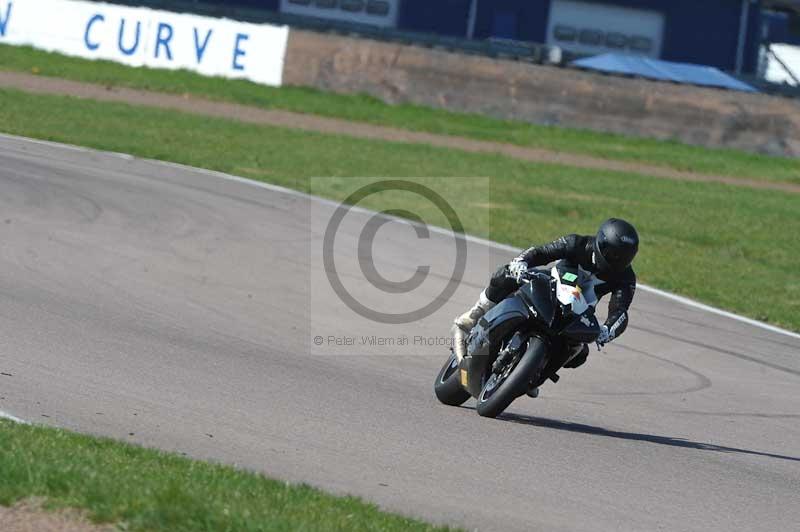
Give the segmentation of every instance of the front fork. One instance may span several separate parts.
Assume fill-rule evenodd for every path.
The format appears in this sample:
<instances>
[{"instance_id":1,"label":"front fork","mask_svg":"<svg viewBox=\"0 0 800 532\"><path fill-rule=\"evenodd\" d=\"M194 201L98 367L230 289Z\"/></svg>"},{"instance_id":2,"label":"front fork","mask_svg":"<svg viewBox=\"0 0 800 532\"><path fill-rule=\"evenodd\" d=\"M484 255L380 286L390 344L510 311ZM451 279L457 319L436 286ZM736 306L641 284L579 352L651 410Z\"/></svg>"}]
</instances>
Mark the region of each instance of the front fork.
<instances>
[{"instance_id":1,"label":"front fork","mask_svg":"<svg viewBox=\"0 0 800 532\"><path fill-rule=\"evenodd\" d=\"M531 335L519 332L516 332L506 345L502 348L493 364L492 369L492 373L501 373L506 366L512 361L513 361L515 356L521 356L527 348L528 342Z\"/></svg>"}]
</instances>

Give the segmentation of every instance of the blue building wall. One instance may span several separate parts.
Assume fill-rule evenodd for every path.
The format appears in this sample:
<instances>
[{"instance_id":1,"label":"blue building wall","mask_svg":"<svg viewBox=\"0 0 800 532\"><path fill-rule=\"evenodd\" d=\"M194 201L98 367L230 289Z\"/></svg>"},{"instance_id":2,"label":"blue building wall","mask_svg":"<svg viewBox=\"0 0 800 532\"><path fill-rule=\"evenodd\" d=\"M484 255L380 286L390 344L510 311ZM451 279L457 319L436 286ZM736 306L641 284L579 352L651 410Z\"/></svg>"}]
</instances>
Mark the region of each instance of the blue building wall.
<instances>
[{"instance_id":1,"label":"blue building wall","mask_svg":"<svg viewBox=\"0 0 800 532\"><path fill-rule=\"evenodd\" d=\"M620 0L619 4L631 7L646 7L660 10L665 13L666 19L662 59L710 65L726 70L734 70L736 66L740 27L742 5L740 0L704 0L700 2L689 0L676 0L667 3L654 0ZM752 5L749 11L748 30L749 38L745 44L744 70L754 72L756 67L760 16L758 5Z\"/></svg>"},{"instance_id":2,"label":"blue building wall","mask_svg":"<svg viewBox=\"0 0 800 532\"><path fill-rule=\"evenodd\" d=\"M766 24L766 40L771 43L784 43L796 45L800 45L800 16L791 17L785 13L764 13L764 21Z\"/></svg>"},{"instance_id":3,"label":"blue building wall","mask_svg":"<svg viewBox=\"0 0 800 532\"><path fill-rule=\"evenodd\" d=\"M550 5L550 0L485 0L479 2L477 13L474 37L483 39L493 37L513 39L543 43L546 38L546 31Z\"/></svg>"},{"instance_id":4,"label":"blue building wall","mask_svg":"<svg viewBox=\"0 0 800 532\"><path fill-rule=\"evenodd\" d=\"M400 6L398 22L398 27L423 32L440 34L459 37L466 37L471 0L403 0Z\"/></svg>"},{"instance_id":5,"label":"blue building wall","mask_svg":"<svg viewBox=\"0 0 800 532\"><path fill-rule=\"evenodd\" d=\"M735 70L736 63L742 0L583 0L597 3L660 11L665 15L665 31L661 59L711 65L726 70ZM497 37L544 43L551 0L479 0L475 25L474 39ZM400 19L400 29L435 32L461 36L467 36L469 0L405 0ZM761 33L760 0L753 0L748 21L749 28L744 57L744 72L755 72Z\"/></svg>"}]
</instances>

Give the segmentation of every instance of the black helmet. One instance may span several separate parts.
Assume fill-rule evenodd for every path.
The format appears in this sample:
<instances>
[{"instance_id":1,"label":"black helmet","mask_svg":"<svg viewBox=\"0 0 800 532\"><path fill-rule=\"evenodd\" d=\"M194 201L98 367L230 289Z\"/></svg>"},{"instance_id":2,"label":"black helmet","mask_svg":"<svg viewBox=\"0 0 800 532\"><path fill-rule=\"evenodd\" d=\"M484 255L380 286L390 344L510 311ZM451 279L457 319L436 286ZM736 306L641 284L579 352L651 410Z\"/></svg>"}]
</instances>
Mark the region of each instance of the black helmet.
<instances>
[{"instance_id":1,"label":"black helmet","mask_svg":"<svg viewBox=\"0 0 800 532\"><path fill-rule=\"evenodd\" d=\"M622 272L631 264L638 251L639 239L637 232L631 224L621 219L611 218L602 223L595 238L594 248L595 262L601 272Z\"/></svg>"}]
</instances>

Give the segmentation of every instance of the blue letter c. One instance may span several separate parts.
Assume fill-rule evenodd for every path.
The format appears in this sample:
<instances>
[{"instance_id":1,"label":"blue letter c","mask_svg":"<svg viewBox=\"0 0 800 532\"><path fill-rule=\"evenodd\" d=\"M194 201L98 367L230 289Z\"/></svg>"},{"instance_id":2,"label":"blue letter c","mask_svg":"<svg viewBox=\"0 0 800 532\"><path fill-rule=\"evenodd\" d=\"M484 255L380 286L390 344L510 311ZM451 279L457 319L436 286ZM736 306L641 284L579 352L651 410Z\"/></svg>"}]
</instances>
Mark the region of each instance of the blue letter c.
<instances>
[{"instance_id":1,"label":"blue letter c","mask_svg":"<svg viewBox=\"0 0 800 532\"><path fill-rule=\"evenodd\" d=\"M95 50L99 48L100 44L90 42L89 37L89 33L93 24L96 22L105 20L104 16L100 14L96 14L88 21L85 32L84 39L85 44L88 50Z\"/></svg>"}]
</instances>

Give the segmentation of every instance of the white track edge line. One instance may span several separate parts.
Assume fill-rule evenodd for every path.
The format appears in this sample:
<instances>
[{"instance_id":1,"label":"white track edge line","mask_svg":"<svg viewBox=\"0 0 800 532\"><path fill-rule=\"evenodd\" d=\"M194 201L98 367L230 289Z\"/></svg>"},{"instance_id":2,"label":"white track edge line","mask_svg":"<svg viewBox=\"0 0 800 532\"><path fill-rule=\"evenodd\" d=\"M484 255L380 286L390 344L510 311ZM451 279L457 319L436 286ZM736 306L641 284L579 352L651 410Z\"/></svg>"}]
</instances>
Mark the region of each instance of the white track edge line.
<instances>
[{"instance_id":1,"label":"white track edge line","mask_svg":"<svg viewBox=\"0 0 800 532\"><path fill-rule=\"evenodd\" d=\"M19 424L29 424L28 422L24 420L7 413L3 411L0 411L0 419L6 419Z\"/></svg>"},{"instance_id":2,"label":"white track edge line","mask_svg":"<svg viewBox=\"0 0 800 532\"><path fill-rule=\"evenodd\" d=\"M277 185L262 182L208 169L193 167L179 163L137 157L126 153L113 152L56 142L36 139L0 133L0 138L5 138L56 147L75 151L100 153L114 156L127 160L138 160L200 173L235 182L310 200L327 205L338 206L339 202ZM637 284L637 288L643 291L648 292L699 310L734 320L772 332L800 340L800 334L753 319L698 302L689 298L675 294L644 284ZM463 235L467 241L519 254L523 249L470 235ZM428 226L429 230L441 234L453 236L454 232L447 229L435 226ZM379 214L375 211L359 207L354 207L350 210L367 214ZM391 217L407 223L414 223L403 219Z\"/></svg>"}]
</instances>

